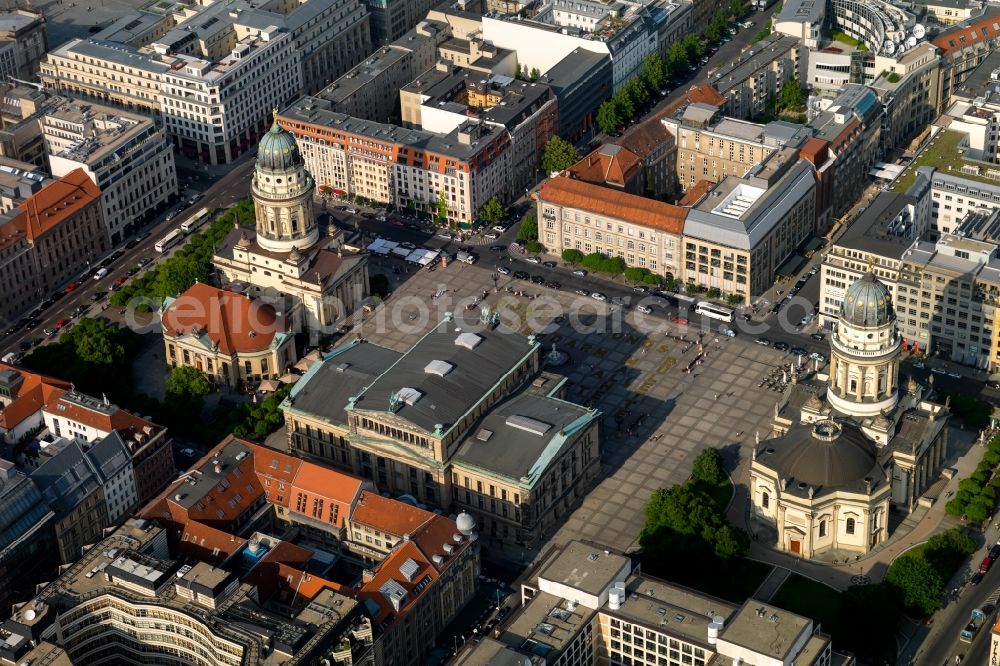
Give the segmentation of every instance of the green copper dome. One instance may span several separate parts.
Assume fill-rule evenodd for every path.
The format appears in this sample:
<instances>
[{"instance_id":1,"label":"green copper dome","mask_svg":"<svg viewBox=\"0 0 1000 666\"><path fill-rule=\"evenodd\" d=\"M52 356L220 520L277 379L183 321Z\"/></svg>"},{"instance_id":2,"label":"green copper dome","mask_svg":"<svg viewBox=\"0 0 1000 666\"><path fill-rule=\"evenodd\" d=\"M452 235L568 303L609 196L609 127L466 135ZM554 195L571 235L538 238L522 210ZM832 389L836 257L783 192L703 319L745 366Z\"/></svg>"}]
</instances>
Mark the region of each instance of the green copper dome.
<instances>
[{"instance_id":1,"label":"green copper dome","mask_svg":"<svg viewBox=\"0 0 1000 666\"><path fill-rule=\"evenodd\" d=\"M889 289L870 271L847 288L840 312L840 320L853 325L863 327L879 327L889 323L895 318L891 297Z\"/></svg>"},{"instance_id":2,"label":"green copper dome","mask_svg":"<svg viewBox=\"0 0 1000 666\"><path fill-rule=\"evenodd\" d=\"M280 126L277 121L277 115L275 112L275 121L271 128L261 139L258 149L257 162L258 166L274 170L285 170L300 166L302 162L294 137Z\"/></svg>"}]
</instances>

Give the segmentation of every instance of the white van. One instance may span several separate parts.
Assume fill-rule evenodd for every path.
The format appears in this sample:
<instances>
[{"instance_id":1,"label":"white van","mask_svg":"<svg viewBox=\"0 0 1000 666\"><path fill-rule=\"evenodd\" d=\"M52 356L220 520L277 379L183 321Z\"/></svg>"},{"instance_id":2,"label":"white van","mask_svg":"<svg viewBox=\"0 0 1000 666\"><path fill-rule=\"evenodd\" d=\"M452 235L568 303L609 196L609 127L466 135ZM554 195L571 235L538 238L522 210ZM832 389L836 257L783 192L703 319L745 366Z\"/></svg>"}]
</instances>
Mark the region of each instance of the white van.
<instances>
[{"instance_id":1,"label":"white van","mask_svg":"<svg viewBox=\"0 0 1000 666\"><path fill-rule=\"evenodd\" d=\"M456 255L456 260L471 265L475 263L477 259L476 255L468 252L463 251L459 251Z\"/></svg>"}]
</instances>

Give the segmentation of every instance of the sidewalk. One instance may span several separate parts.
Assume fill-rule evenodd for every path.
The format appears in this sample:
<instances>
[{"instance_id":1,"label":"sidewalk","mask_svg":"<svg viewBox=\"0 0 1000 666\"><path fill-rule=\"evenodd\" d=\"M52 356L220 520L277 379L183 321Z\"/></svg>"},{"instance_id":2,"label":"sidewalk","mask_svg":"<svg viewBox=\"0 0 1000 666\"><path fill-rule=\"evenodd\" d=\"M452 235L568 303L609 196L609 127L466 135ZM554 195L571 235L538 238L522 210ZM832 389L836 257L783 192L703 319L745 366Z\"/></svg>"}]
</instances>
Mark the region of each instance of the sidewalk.
<instances>
[{"instance_id":1,"label":"sidewalk","mask_svg":"<svg viewBox=\"0 0 1000 666\"><path fill-rule=\"evenodd\" d=\"M850 585L881 581L894 559L914 546L924 542L934 535L960 523L945 514L944 508L948 490L955 491L960 480L973 472L983 453L983 448L974 442L976 434L953 428L949 432L949 443L964 453L956 460L949 460L956 473L953 478L941 486L940 495L929 509L917 508L897 526L887 543L857 559L850 558L847 562L835 563L816 560L806 560L791 554L773 549L766 541L751 540L749 558L779 567L844 591ZM749 462L741 459L740 466L732 474L737 490L736 495L728 510L728 518L733 524L743 526L750 533L766 534L762 525L749 520L749 505L747 495Z\"/></svg>"}]
</instances>

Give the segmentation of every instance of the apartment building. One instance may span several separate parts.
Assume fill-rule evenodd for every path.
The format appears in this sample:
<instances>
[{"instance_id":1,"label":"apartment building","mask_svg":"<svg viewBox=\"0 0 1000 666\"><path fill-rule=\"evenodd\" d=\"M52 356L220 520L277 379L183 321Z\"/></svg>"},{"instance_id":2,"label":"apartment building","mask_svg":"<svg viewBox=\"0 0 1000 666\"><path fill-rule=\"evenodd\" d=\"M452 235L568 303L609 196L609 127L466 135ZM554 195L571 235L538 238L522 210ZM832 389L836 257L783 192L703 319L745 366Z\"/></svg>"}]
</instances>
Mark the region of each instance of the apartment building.
<instances>
[{"instance_id":1,"label":"apartment building","mask_svg":"<svg viewBox=\"0 0 1000 666\"><path fill-rule=\"evenodd\" d=\"M627 265L645 268L660 275L677 278L682 272L681 255L682 239L687 211L682 207L627 193L620 193L605 187L565 176L561 176L545 181L537 194L537 214L540 241L556 255L565 249L576 249L585 254L596 252L622 258Z\"/></svg>"},{"instance_id":2,"label":"apartment building","mask_svg":"<svg viewBox=\"0 0 1000 666\"><path fill-rule=\"evenodd\" d=\"M673 116L661 118L661 122L673 136L676 144L676 160L675 165L676 181L684 192L700 181L718 182L728 176L742 177L754 166L760 163L782 146L800 146L810 133L803 126L781 121L776 121L763 125L725 117L719 107L701 103L690 103L677 110Z\"/></svg>"},{"instance_id":3,"label":"apartment building","mask_svg":"<svg viewBox=\"0 0 1000 666\"><path fill-rule=\"evenodd\" d=\"M164 359L169 367L194 367L217 386L236 387L281 377L297 359L293 333L287 330L287 320L277 314L273 306L259 302L244 294L216 288L206 284L196 284L175 298L166 297L160 311L165 351Z\"/></svg>"},{"instance_id":4,"label":"apartment building","mask_svg":"<svg viewBox=\"0 0 1000 666\"><path fill-rule=\"evenodd\" d=\"M177 197L178 189L173 150L163 129L147 116L125 112L110 107L74 100L61 100L44 112L39 119L40 131L44 140L51 172L57 178L81 168L101 191L104 219L112 246L118 245Z\"/></svg>"},{"instance_id":5,"label":"apartment building","mask_svg":"<svg viewBox=\"0 0 1000 666\"><path fill-rule=\"evenodd\" d=\"M37 80L40 62L48 49L45 19L41 13L23 9L15 9L10 11L0 12L0 76L4 82L14 78L26 81Z\"/></svg>"},{"instance_id":6,"label":"apartment building","mask_svg":"<svg viewBox=\"0 0 1000 666\"><path fill-rule=\"evenodd\" d=\"M906 251L921 235L917 203L913 197L885 191L876 197L863 213L857 217L831 247L821 266L820 278L819 317L822 326L831 327L836 324L846 289L870 270L887 286L895 302L896 290L901 262Z\"/></svg>"},{"instance_id":7,"label":"apartment building","mask_svg":"<svg viewBox=\"0 0 1000 666\"><path fill-rule=\"evenodd\" d=\"M56 100L61 98L45 90L26 85L19 85L5 89L0 106L0 157L30 164L40 169L48 170L49 166L43 137L39 129L38 118Z\"/></svg>"},{"instance_id":8,"label":"apartment building","mask_svg":"<svg viewBox=\"0 0 1000 666\"><path fill-rule=\"evenodd\" d=\"M6 583L0 587L0 608L10 608L13 603L25 601L34 593L36 582L52 578L59 562L53 520L55 515L43 498L36 485L27 477L17 472L13 463L6 460L0 460L0 576Z\"/></svg>"},{"instance_id":9,"label":"apartment building","mask_svg":"<svg viewBox=\"0 0 1000 666\"><path fill-rule=\"evenodd\" d=\"M410 532L397 535L402 516L414 516L411 505L387 498L372 499L374 488L372 482L229 436L199 461L185 478L179 479L139 513L145 519L163 525L166 531L162 546L173 557L199 561L235 578L262 603L299 612L329 594L349 596L363 609L359 624L351 621L335 642L312 652L308 641L297 642L287 654L300 658L312 654L309 664L336 651L354 659L354 663L417 665L434 645L436 638L474 594L479 567L479 549L474 519L464 514L454 519L421 510ZM380 534L378 547L364 537ZM363 524L373 529L365 532L358 528ZM351 517L361 510L357 522Z\"/></svg>"},{"instance_id":10,"label":"apartment building","mask_svg":"<svg viewBox=\"0 0 1000 666\"><path fill-rule=\"evenodd\" d=\"M558 135L571 141L578 141L594 133L596 111L602 102L611 96L613 87L611 58L606 54L593 52L577 47L544 73L539 80L550 86L558 101L559 123Z\"/></svg>"},{"instance_id":11,"label":"apartment building","mask_svg":"<svg viewBox=\"0 0 1000 666\"><path fill-rule=\"evenodd\" d=\"M10 323L16 321L40 301L78 275L108 249L107 227L104 221L100 190L82 169L77 169L56 180L50 181L19 203L17 207L0 215L0 282L6 286L0 294L0 320Z\"/></svg>"},{"instance_id":12,"label":"apartment building","mask_svg":"<svg viewBox=\"0 0 1000 666\"><path fill-rule=\"evenodd\" d=\"M908 50L902 55L887 64L869 85L876 93L883 106L883 119L880 139L882 153L886 154L903 147L935 119L942 110L945 98L940 91L941 61L937 48L933 43L923 42Z\"/></svg>"},{"instance_id":13,"label":"apartment building","mask_svg":"<svg viewBox=\"0 0 1000 666\"><path fill-rule=\"evenodd\" d=\"M371 35L371 43L377 46L385 45L397 39L414 27L424 18L428 11L437 5L441 4L441 0L364 0L364 5L368 12ZM465 7L466 11L476 12L477 1L463 4L471 4L473 7Z\"/></svg>"},{"instance_id":14,"label":"apartment building","mask_svg":"<svg viewBox=\"0 0 1000 666\"><path fill-rule=\"evenodd\" d=\"M955 24L949 29L938 34L931 43L940 49L941 62L940 77L940 96L942 104L947 104L951 97L961 84L1000 44L1000 8L987 6L980 15Z\"/></svg>"},{"instance_id":15,"label":"apartment building","mask_svg":"<svg viewBox=\"0 0 1000 666\"><path fill-rule=\"evenodd\" d=\"M302 3L246 2L236 6L218 1L193 9L181 4L151 7L127 15L90 38L72 40L50 52L41 68L41 80L47 87L156 115L179 150L189 157L213 164L228 163L247 151L267 128L271 109L328 84L362 60L371 51L366 14L359 0L311 0Z\"/></svg>"},{"instance_id":16,"label":"apartment building","mask_svg":"<svg viewBox=\"0 0 1000 666\"><path fill-rule=\"evenodd\" d=\"M308 171L316 181L321 196L357 196L402 210L414 210L436 215L443 197L449 222L470 224L480 209L493 195L508 200L515 192L511 186L512 163L510 135L506 128L470 119L445 135L362 120L331 111L329 101L305 96L278 116L280 124L294 136Z\"/></svg>"},{"instance_id":17,"label":"apartment building","mask_svg":"<svg viewBox=\"0 0 1000 666\"><path fill-rule=\"evenodd\" d=\"M813 134L802 146L800 154L812 163L817 173L818 200L817 209L817 229L824 229L861 197L870 182L868 175L876 163L881 147L881 104L873 91L864 85L848 84L824 109L813 116L807 126Z\"/></svg>"},{"instance_id":18,"label":"apartment building","mask_svg":"<svg viewBox=\"0 0 1000 666\"><path fill-rule=\"evenodd\" d=\"M997 84L996 73L1000 66L1000 53L994 51L988 54L981 64L966 77L953 91L946 114L951 119L948 128L966 135L967 148L964 152L966 158L993 164L1000 162L1000 147L996 136L998 123L1000 123L1000 94L996 90Z\"/></svg>"},{"instance_id":19,"label":"apartment building","mask_svg":"<svg viewBox=\"0 0 1000 666\"><path fill-rule=\"evenodd\" d=\"M473 117L486 124L507 128L510 138L510 156L509 193L518 192L533 187L544 144L558 131L558 107L556 97L545 83L516 80L506 75L485 74L439 62L437 67L418 74L418 78L399 90L402 126L418 128L440 135L450 134Z\"/></svg>"},{"instance_id":20,"label":"apartment building","mask_svg":"<svg viewBox=\"0 0 1000 666\"><path fill-rule=\"evenodd\" d=\"M749 119L768 112L771 99L778 96L782 87L787 83L805 86L808 54L806 48L797 38L775 33L757 42L730 62L710 72L708 80L727 101L723 107L725 115L740 119Z\"/></svg>"},{"instance_id":21,"label":"apartment building","mask_svg":"<svg viewBox=\"0 0 1000 666\"><path fill-rule=\"evenodd\" d=\"M784 660L807 666L826 666L833 661L844 666L854 664L852 656L834 655L830 636L821 633L813 620L752 599L739 606L641 573L629 558L599 544L575 540L547 550L521 583L521 605L500 631L457 655L458 666L504 662L534 664L539 656L544 662L569 666L591 666L602 663L667 666L743 663L760 666Z\"/></svg>"},{"instance_id":22,"label":"apartment building","mask_svg":"<svg viewBox=\"0 0 1000 666\"><path fill-rule=\"evenodd\" d=\"M720 293L737 297L742 303L749 305L770 286L783 270L783 264L816 230L816 182L812 164L800 158L797 149L788 147L780 149L741 178L729 176L709 191L688 211L683 232L683 282L707 289L717 289Z\"/></svg>"}]
</instances>

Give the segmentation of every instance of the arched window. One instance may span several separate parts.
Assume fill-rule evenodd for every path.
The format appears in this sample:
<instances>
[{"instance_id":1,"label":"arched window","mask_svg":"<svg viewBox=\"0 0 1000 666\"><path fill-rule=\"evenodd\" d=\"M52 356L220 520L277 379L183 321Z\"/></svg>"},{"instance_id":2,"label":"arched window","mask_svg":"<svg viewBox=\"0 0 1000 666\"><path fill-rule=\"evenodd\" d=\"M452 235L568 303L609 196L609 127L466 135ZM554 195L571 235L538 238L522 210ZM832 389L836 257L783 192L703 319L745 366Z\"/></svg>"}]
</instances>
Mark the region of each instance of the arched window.
<instances>
[{"instance_id":1,"label":"arched window","mask_svg":"<svg viewBox=\"0 0 1000 666\"><path fill-rule=\"evenodd\" d=\"M769 495L766 491L762 495L762 507L766 509L769 508Z\"/></svg>"},{"instance_id":2,"label":"arched window","mask_svg":"<svg viewBox=\"0 0 1000 666\"><path fill-rule=\"evenodd\" d=\"M825 520L821 520L819 524L819 537L822 538L826 536L826 522Z\"/></svg>"},{"instance_id":3,"label":"arched window","mask_svg":"<svg viewBox=\"0 0 1000 666\"><path fill-rule=\"evenodd\" d=\"M846 521L846 527L845 529L847 534L852 535L855 533L855 518L848 518Z\"/></svg>"},{"instance_id":4,"label":"arched window","mask_svg":"<svg viewBox=\"0 0 1000 666\"><path fill-rule=\"evenodd\" d=\"M852 392L856 392L858 384L857 378L851 378L850 381L850 389L848 389Z\"/></svg>"}]
</instances>

